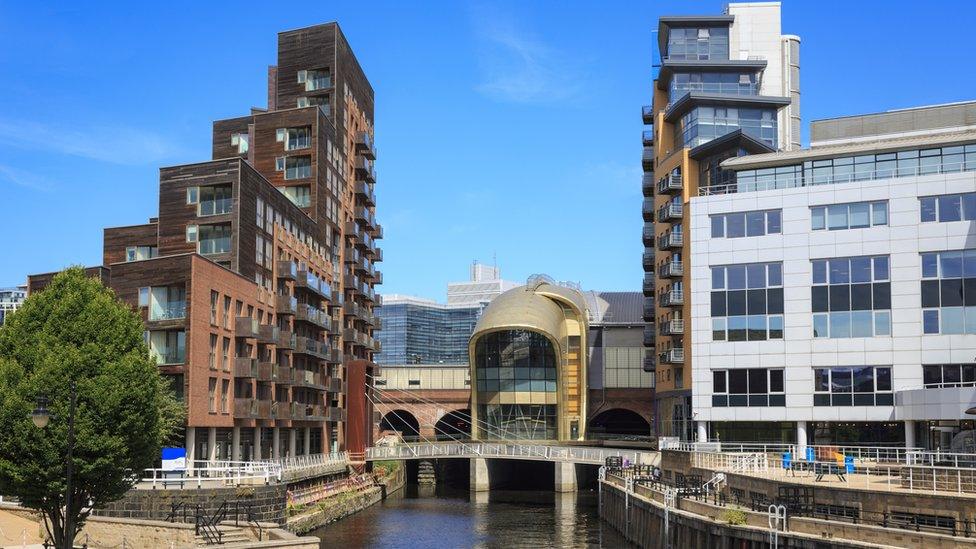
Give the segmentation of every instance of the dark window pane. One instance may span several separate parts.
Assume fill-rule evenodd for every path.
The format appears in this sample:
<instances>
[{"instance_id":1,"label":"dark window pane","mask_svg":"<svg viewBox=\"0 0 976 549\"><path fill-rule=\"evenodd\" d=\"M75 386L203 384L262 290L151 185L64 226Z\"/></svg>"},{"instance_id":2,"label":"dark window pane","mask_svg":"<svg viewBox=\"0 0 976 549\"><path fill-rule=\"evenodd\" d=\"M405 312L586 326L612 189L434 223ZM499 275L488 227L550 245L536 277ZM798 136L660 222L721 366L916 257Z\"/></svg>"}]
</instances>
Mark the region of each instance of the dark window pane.
<instances>
[{"instance_id":1,"label":"dark window pane","mask_svg":"<svg viewBox=\"0 0 976 549\"><path fill-rule=\"evenodd\" d=\"M970 193L962 196L962 200L963 220L976 220L976 193Z\"/></svg>"},{"instance_id":2,"label":"dark window pane","mask_svg":"<svg viewBox=\"0 0 976 549\"><path fill-rule=\"evenodd\" d=\"M829 291L828 286L813 286L811 290L812 312L827 312L829 309L828 293Z\"/></svg>"},{"instance_id":3,"label":"dark window pane","mask_svg":"<svg viewBox=\"0 0 976 549\"><path fill-rule=\"evenodd\" d=\"M876 405L879 406L893 406L893 393L880 393L875 395Z\"/></svg>"},{"instance_id":4,"label":"dark window pane","mask_svg":"<svg viewBox=\"0 0 976 549\"><path fill-rule=\"evenodd\" d=\"M819 394L814 394L814 406L830 406L830 393L823 393Z\"/></svg>"},{"instance_id":5,"label":"dark window pane","mask_svg":"<svg viewBox=\"0 0 976 549\"><path fill-rule=\"evenodd\" d=\"M769 392L783 392L784 388L783 379L783 370L770 370L769 373L770 378L769 385Z\"/></svg>"},{"instance_id":6,"label":"dark window pane","mask_svg":"<svg viewBox=\"0 0 976 549\"><path fill-rule=\"evenodd\" d=\"M923 365L923 384L926 386L933 386L941 384L942 380L942 365Z\"/></svg>"},{"instance_id":7,"label":"dark window pane","mask_svg":"<svg viewBox=\"0 0 976 549\"><path fill-rule=\"evenodd\" d=\"M870 257L856 257L851 259L851 282L856 283L871 282L872 278L872 265Z\"/></svg>"},{"instance_id":8,"label":"dark window pane","mask_svg":"<svg viewBox=\"0 0 976 549\"><path fill-rule=\"evenodd\" d=\"M765 394L749 394L749 407L763 407L768 406L768 396Z\"/></svg>"},{"instance_id":9,"label":"dark window pane","mask_svg":"<svg viewBox=\"0 0 976 549\"><path fill-rule=\"evenodd\" d=\"M944 385L958 386L961 381L961 372L960 365L954 364L949 365L944 365L942 369L943 377L942 381Z\"/></svg>"},{"instance_id":10,"label":"dark window pane","mask_svg":"<svg viewBox=\"0 0 976 549\"><path fill-rule=\"evenodd\" d=\"M842 284L840 285L833 285L829 287L830 299L830 311L846 311L850 310L850 286L846 284Z\"/></svg>"},{"instance_id":11,"label":"dark window pane","mask_svg":"<svg viewBox=\"0 0 976 549\"><path fill-rule=\"evenodd\" d=\"M711 292L711 316L726 316L726 292L720 291L715 292Z\"/></svg>"},{"instance_id":12,"label":"dark window pane","mask_svg":"<svg viewBox=\"0 0 976 549\"><path fill-rule=\"evenodd\" d=\"M889 260L887 256L873 257L874 271L873 281L889 280Z\"/></svg>"},{"instance_id":13,"label":"dark window pane","mask_svg":"<svg viewBox=\"0 0 976 549\"><path fill-rule=\"evenodd\" d=\"M813 262L812 268L813 272L813 284L823 284L827 283L827 264L826 260L818 260Z\"/></svg>"},{"instance_id":14,"label":"dark window pane","mask_svg":"<svg viewBox=\"0 0 976 549\"><path fill-rule=\"evenodd\" d=\"M941 306L963 306L963 288L962 279L949 279L947 280L941 280Z\"/></svg>"},{"instance_id":15,"label":"dark window pane","mask_svg":"<svg viewBox=\"0 0 976 549\"><path fill-rule=\"evenodd\" d=\"M939 310L925 310L923 313L923 333L928 334L939 334Z\"/></svg>"},{"instance_id":16,"label":"dark window pane","mask_svg":"<svg viewBox=\"0 0 976 549\"><path fill-rule=\"evenodd\" d=\"M767 392L767 369L748 369L748 386L750 394L761 394Z\"/></svg>"},{"instance_id":17,"label":"dark window pane","mask_svg":"<svg viewBox=\"0 0 976 549\"><path fill-rule=\"evenodd\" d=\"M724 407L728 406L728 396L723 394L724 395L712 395L712 407Z\"/></svg>"},{"instance_id":18,"label":"dark window pane","mask_svg":"<svg viewBox=\"0 0 976 549\"><path fill-rule=\"evenodd\" d=\"M921 301L922 307L940 307L940 285L938 280L923 280L921 283Z\"/></svg>"},{"instance_id":19,"label":"dark window pane","mask_svg":"<svg viewBox=\"0 0 976 549\"><path fill-rule=\"evenodd\" d=\"M729 378L729 394L746 394L748 390L747 379L747 371L742 369L737 370L728 370Z\"/></svg>"},{"instance_id":20,"label":"dark window pane","mask_svg":"<svg viewBox=\"0 0 976 549\"><path fill-rule=\"evenodd\" d=\"M767 287L780 286L782 285L782 265L779 263L771 263L767 265Z\"/></svg>"},{"instance_id":21,"label":"dark window pane","mask_svg":"<svg viewBox=\"0 0 976 549\"><path fill-rule=\"evenodd\" d=\"M964 284L963 295L964 293L964 305L969 306L976 306L976 278L967 278L963 280Z\"/></svg>"},{"instance_id":22,"label":"dark window pane","mask_svg":"<svg viewBox=\"0 0 976 549\"><path fill-rule=\"evenodd\" d=\"M922 256L922 276L926 278L938 277L938 255L935 253L924 253Z\"/></svg>"},{"instance_id":23,"label":"dark window pane","mask_svg":"<svg viewBox=\"0 0 976 549\"><path fill-rule=\"evenodd\" d=\"M957 221L961 220L961 199L959 195L951 195L947 196L942 196L938 198L938 206L939 222L945 222Z\"/></svg>"},{"instance_id":24,"label":"dark window pane","mask_svg":"<svg viewBox=\"0 0 976 549\"><path fill-rule=\"evenodd\" d=\"M711 219L711 236L714 238L720 238L724 236L724 216L713 216Z\"/></svg>"},{"instance_id":25,"label":"dark window pane","mask_svg":"<svg viewBox=\"0 0 976 549\"><path fill-rule=\"evenodd\" d=\"M744 394L739 395L729 395L729 407L742 407L748 405L748 395Z\"/></svg>"},{"instance_id":26,"label":"dark window pane","mask_svg":"<svg viewBox=\"0 0 976 549\"><path fill-rule=\"evenodd\" d=\"M841 394L831 394L831 406L852 406L852 394L848 393L843 393Z\"/></svg>"},{"instance_id":27,"label":"dark window pane","mask_svg":"<svg viewBox=\"0 0 976 549\"><path fill-rule=\"evenodd\" d=\"M723 393L727 392L726 383L726 371L713 371L713 393Z\"/></svg>"},{"instance_id":28,"label":"dark window pane","mask_svg":"<svg viewBox=\"0 0 976 549\"><path fill-rule=\"evenodd\" d=\"M863 393L868 392L874 392L873 373L873 368L869 367L853 368L854 392L859 392Z\"/></svg>"},{"instance_id":29,"label":"dark window pane","mask_svg":"<svg viewBox=\"0 0 976 549\"><path fill-rule=\"evenodd\" d=\"M962 367L962 379L963 383L972 383L976 382L976 365L972 364L963 364Z\"/></svg>"},{"instance_id":30,"label":"dark window pane","mask_svg":"<svg viewBox=\"0 0 976 549\"><path fill-rule=\"evenodd\" d=\"M711 269L712 279L712 289L725 289L725 269L722 267L714 267Z\"/></svg>"},{"instance_id":31,"label":"dark window pane","mask_svg":"<svg viewBox=\"0 0 976 549\"><path fill-rule=\"evenodd\" d=\"M773 407L774 406L778 406L780 407L785 406L785 394L770 394L769 397L769 406Z\"/></svg>"},{"instance_id":32,"label":"dark window pane","mask_svg":"<svg viewBox=\"0 0 976 549\"><path fill-rule=\"evenodd\" d=\"M747 290L747 315L764 315L767 313L766 306L766 290Z\"/></svg>"},{"instance_id":33,"label":"dark window pane","mask_svg":"<svg viewBox=\"0 0 976 549\"><path fill-rule=\"evenodd\" d=\"M855 284L851 286L851 310L871 310L872 296L872 284Z\"/></svg>"},{"instance_id":34,"label":"dark window pane","mask_svg":"<svg viewBox=\"0 0 976 549\"><path fill-rule=\"evenodd\" d=\"M766 212L767 230L768 234L776 234L781 232L781 211L777 210L774 210ZM974 208L976 208L976 194L972 195L974 204Z\"/></svg>"},{"instance_id":35,"label":"dark window pane","mask_svg":"<svg viewBox=\"0 0 976 549\"><path fill-rule=\"evenodd\" d=\"M727 279L727 289L746 289L746 282L745 265L733 265L726 267Z\"/></svg>"},{"instance_id":36,"label":"dark window pane","mask_svg":"<svg viewBox=\"0 0 976 549\"><path fill-rule=\"evenodd\" d=\"M783 314L783 288L773 288L768 290L767 291L767 314ZM976 298L976 291L974 291L974 298ZM976 279L973 279L975 283Z\"/></svg>"},{"instance_id":37,"label":"dark window pane","mask_svg":"<svg viewBox=\"0 0 976 549\"><path fill-rule=\"evenodd\" d=\"M747 236L760 236L764 234L765 230L765 219L764 212L749 212L746 214Z\"/></svg>"},{"instance_id":38,"label":"dark window pane","mask_svg":"<svg viewBox=\"0 0 976 549\"><path fill-rule=\"evenodd\" d=\"M849 368L833 368L831 371L831 392L836 393L852 392L853 380L853 371Z\"/></svg>"},{"instance_id":39,"label":"dark window pane","mask_svg":"<svg viewBox=\"0 0 976 549\"><path fill-rule=\"evenodd\" d=\"M823 368L816 368L814 374L815 372L815 377L814 381L815 385L815 391L829 391L829 369Z\"/></svg>"},{"instance_id":40,"label":"dark window pane","mask_svg":"<svg viewBox=\"0 0 976 549\"><path fill-rule=\"evenodd\" d=\"M869 393L867 394L855 394L853 404L855 406L874 406L874 393Z\"/></svg>"},{"instance_id":41,"label":"dark window pane","mask_svg":"<svg viewBox=\"0 0 976 549\"><path fill-rule=\"evenodd\" d=\"M726 231L726 238L732 238L741 237L745 236L745 218L744 214L730 214L725 217Z\"/></svg>"},{"instance_id":42,"label":"dark window pane","mask_svg":"<svg viewBox=\"0 0 976 549\"><path fill-rule=\"evenodd\" d=\"M876 388L877 391L891 391L891 368L875 368Z\"/></svg>"},{"instance_id":43,"label":"dark window pane","mask_svg":"<svg viewBox=\"0 0 976 549\"><path fill-rule=\"evenodd\" d=\"M742 290L737 291L732 291L728 292L728 307L727 316L733 316L744 315L747 313L746 308L746 291Z\"/></svg>"},{"instance_id":44,"label":"dark window pane","mask_svg":"<svg viewBox=\"0 0 976 549\"><path fill-rule=\"evenodd\" d=\"M873 310L887 310L891 308L891 296L890 283L886 282L882 283L873 283Z\"/></svg>"},{"instance_id":45,"label":"dark window pane","mask_svg":"<svg viewBox=\"0 0 976 549\"><path fill-rule=\"evenodd\" d=\"M747 276L748 288L766 288L766 264L751 264L747 266Z\"/></svg>"}]
</instances>

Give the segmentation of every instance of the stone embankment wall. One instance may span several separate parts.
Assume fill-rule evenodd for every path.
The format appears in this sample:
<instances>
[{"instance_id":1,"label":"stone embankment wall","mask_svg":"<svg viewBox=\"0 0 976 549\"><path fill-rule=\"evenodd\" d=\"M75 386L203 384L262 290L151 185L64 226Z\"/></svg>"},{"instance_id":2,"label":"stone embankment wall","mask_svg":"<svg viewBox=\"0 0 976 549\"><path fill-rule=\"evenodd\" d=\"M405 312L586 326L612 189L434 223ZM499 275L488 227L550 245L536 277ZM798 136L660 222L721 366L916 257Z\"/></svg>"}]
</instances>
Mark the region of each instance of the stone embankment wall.
<instances>
[{"instance_id":1,"label":"stone embankment wall","mask_svg":"<svg viewBox=\"0 0 976 549\"><path fill-rule=\"evenodd\" d=\"M130 518L156 520L166 520L175 504L183 504L191 523L195 507L199 504L207 517L212 516L225 501L228 503L228 519L235 511L234 502L239 502L243 520L245 511L249 506L255 520L283 524L285 517L286 486L281 485L217 488L138 490L131 490L121 499L95 511L94 515L122 518Z\"/></svg>"},{"instance_id":2,"label":"stone embankment wall","mask_svg":"<svg viewBox=\"0 0 976 549\"><path fill-rule=\"evenodd\" d=\"M401 462L392 470L375 476L372 483L367 485L351 483L331 493L324 494L321 499L298 508L289 509L291 516L287 519L286 528L290 531L300 534L304 534L363 510L379 502L402 488L405 482L405 468Z\"/></svg>"}]
</instances>

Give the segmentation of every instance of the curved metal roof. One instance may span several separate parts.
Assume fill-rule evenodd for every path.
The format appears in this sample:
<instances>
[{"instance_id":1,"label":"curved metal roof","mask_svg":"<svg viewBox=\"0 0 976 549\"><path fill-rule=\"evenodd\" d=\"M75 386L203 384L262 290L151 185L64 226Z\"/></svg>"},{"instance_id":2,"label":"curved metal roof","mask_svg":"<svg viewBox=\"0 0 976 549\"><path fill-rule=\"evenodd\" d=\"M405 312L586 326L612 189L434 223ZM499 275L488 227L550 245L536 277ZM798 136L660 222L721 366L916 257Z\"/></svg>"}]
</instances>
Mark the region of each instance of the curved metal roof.
<instances>
[{"instance_id":1,"label":"curved metal roof","mask_svg":"<svg viewBox=\"0 0 976 549\"><path fill-rule=\"evenodd\" d=\"M472 334L472 340L482 333L503 329L522 328L542 332L558 340L564 335L565 329L564 321L566 317L560 303L574 309L581 321L585 323L587 307L583 296L575 290L542 282L532 285L522 286L506 291L494 299L484 310Z\"/></svg>"}]
</instances>

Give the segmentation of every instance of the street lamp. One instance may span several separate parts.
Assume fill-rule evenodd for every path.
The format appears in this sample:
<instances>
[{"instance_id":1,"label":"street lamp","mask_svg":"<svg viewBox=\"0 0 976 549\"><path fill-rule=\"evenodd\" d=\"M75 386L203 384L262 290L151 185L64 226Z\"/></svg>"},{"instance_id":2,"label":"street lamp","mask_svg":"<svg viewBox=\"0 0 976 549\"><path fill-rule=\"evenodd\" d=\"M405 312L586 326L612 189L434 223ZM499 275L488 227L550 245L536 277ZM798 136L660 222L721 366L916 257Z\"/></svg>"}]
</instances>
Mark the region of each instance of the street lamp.
<instances>
[{"instance_id":1,"label":"street lamp","mask_svg":"<svg viewBox=\"0 0 976 549\"><path fill-rule=\"evenodd\" d=\"M73 493L72 486L73 469L72 458L74 442L74 419L77 395L75 382L73 380L70 384L70 402L68 422L68 434L66 458L66 478L65 511L63 530L63 549L72 549L74 535L72 521L72 497ZM48 398L42 395L36 398L36 407L31 414L31 418L35 426L40 429L44 429L49 423L51 416L47 408Z\"/></svg>"}]
</instances>

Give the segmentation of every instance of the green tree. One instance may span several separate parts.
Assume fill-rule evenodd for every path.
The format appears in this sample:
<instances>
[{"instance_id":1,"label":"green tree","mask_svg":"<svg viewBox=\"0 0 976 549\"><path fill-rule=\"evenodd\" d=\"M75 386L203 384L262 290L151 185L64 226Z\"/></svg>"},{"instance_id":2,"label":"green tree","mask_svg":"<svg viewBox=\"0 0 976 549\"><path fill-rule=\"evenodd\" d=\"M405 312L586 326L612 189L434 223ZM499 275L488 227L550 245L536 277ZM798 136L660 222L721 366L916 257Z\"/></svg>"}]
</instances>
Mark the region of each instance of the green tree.
<instances>
[{"instance_id":1,"label":"green tree","mask_svg":"<svg viewBox=\"0 0 976 549\"><path fill-rule=\"evenodd\" d=\"M98 279L86 277L82 268L71 268L55 276L46 290L30 296L0 330L0 492L18 497L24 505L42 512L48 520L48 533L60 548L65 539L73 540L92 509L121 498L132 485L134 476L154 464L162 446L182 422L183 407L171 394L144 342L142 320L129 306L119 300ZM67 425L72 381L77 387L71 502L72 532L65 532ZM38 396L47 396L52 417L47 427L39 430L29 417Z\"/></svg>"}]
</instances>

